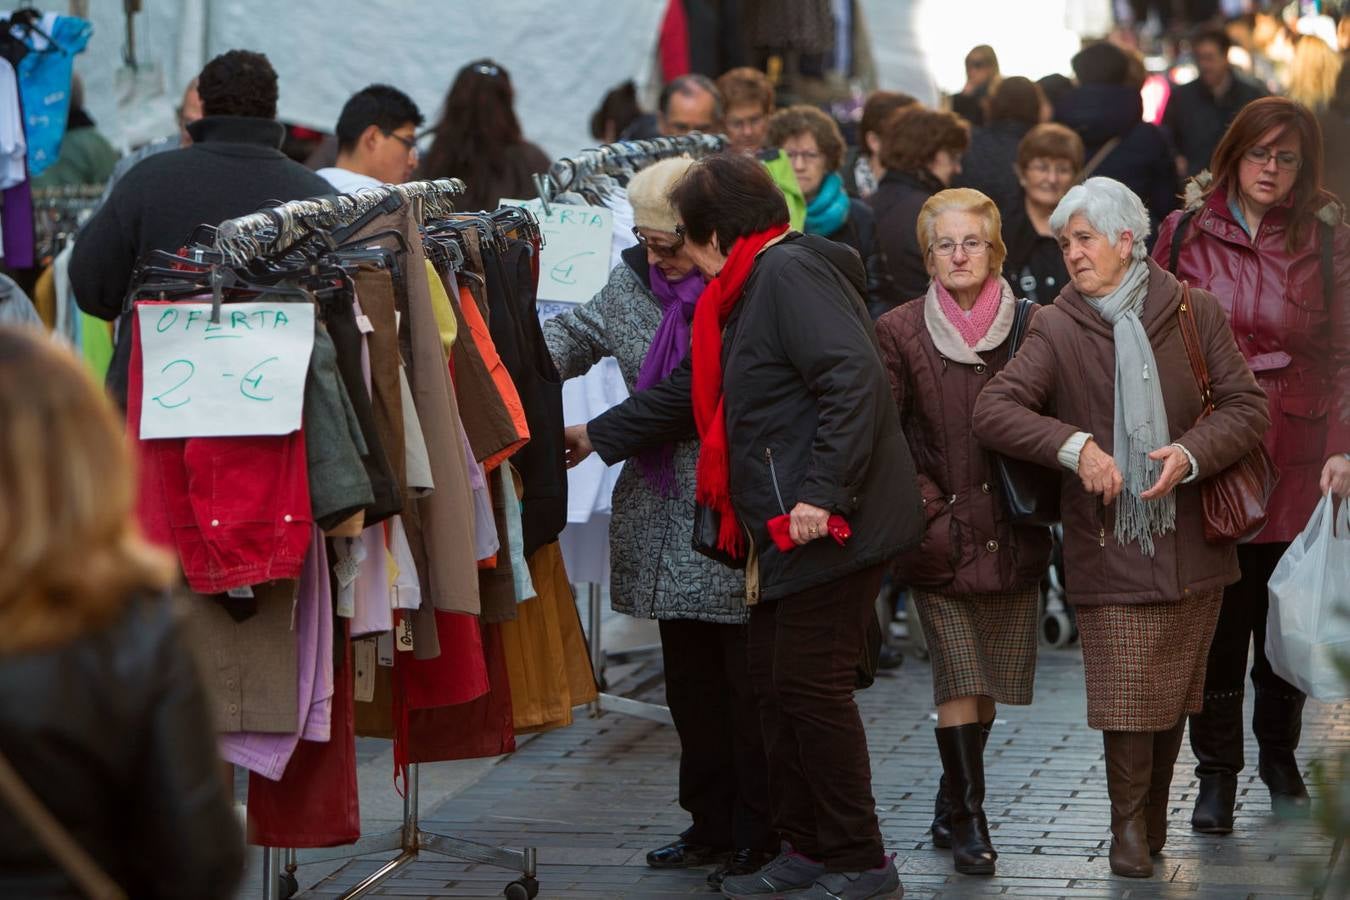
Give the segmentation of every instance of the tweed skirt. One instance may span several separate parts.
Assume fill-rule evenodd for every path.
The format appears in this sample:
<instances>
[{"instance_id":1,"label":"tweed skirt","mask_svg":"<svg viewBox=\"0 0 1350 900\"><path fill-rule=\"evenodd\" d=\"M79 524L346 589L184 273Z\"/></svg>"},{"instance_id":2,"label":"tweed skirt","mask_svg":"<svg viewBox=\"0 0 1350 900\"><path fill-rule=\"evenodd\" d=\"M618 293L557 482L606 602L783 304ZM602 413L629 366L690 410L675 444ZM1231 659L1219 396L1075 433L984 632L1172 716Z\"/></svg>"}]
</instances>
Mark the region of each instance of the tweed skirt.
<instances>
[{"instance_id":1,"label":"tweed skirt","mask_svg":"<svg viewBox=\"0 0 1350 900\"><path fill-rule=\"evenodd\" d=\"M1220 611L1222 591L1216 589L1176 603L1128 605L1077 606L1076 612L1085 668L1088 723L1094 729L1113 731L1160 731L1172 727L1184 715L1201 712L1208 654Z\"/></svg>"},{"instance_id":2,"label":"tweed skirt","mask_svg":"<svg viewBox=\"0 0 1350 900\"><path fill-rule=\"evenodd\" d=\"M1023 589L992 593L949 595L913 589L910 593L927 641L933 673L934 702L938 705L960 697L987 696L998 704L1029 705L1032 700L1037 653L1037 629L1040 592L1035 585Z\"/></svg>"}]
</instances>

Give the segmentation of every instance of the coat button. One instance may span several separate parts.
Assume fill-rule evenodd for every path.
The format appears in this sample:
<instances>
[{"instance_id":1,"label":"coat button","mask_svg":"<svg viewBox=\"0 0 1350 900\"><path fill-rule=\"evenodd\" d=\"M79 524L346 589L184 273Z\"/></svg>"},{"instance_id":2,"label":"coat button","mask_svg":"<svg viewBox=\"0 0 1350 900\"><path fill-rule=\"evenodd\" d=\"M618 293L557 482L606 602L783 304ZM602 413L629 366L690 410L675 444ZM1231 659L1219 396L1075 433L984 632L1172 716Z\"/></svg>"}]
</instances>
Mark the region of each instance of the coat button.
<instances>
[{"instance_id":1,"label":"coat button","mask_svg":"<svg viewBox=\"0 0 1350 900\"><path fill-rule=\"evenodd\" d=\"M1247 340L1249 341L1253 341L1255 340L1255 336L1252 332L1247 335Z\"/></svg>"},{"instance_id":2,"label":"coat button","mask_svg":"<svg viewBox=\"0 0 1350 900\"><path fill-rule=\"evenodd\" d=\"M218 519L215 519L211 520L211 526L214 527L218 527L219 525L219 521Z\"/></svg>"},{"instance_id":3,"label":"coat button","mask_svg":"<svg viewBox=\"0 0 1350 900\"><path fill-rule=\"evenodd\" d=\"M989 483L986 482L981 484L981 489L984 494L990 494L992 489Z\"/></svg>"},{"instance_id":4,"label":"coat button","mask_svg":"<svg viewBox=\"0 0 1350 900\"><path fill-rule=\"evenodd\" d=\"M975 372L978 374L984 374L986 370L986 366L982 364L977 364L975 367Z\"/></svg>"},{"instance_id":5,"label":"coat button","mask_svg":"<svg viewBox=\"0 0 1350 900\"><path fill-rule=\"evenodd\" d=\"M283 521L289 523L292 521L292 516L288 514L287 514L283 516Z\"/></svg>"},{"instance_id":6,"label":"coat button","mask_svg":"<svg viewBox=\"0 0 1350 900\"><path fill-rule=\"evenodd\" d=\"M991 553L996 552L999 548L999 543L995 540L991 540L986 543L986 550Z\"/></svg>"}]
</instances>

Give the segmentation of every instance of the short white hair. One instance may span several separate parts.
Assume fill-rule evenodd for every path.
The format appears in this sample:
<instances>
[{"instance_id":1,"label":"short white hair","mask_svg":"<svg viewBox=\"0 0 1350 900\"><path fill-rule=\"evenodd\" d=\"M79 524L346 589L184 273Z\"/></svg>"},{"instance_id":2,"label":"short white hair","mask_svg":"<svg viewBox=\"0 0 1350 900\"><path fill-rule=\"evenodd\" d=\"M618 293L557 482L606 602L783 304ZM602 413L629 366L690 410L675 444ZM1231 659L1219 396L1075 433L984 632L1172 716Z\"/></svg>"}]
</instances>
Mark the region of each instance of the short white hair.
<instances>
[{"instance_id":1,"label":"short white hair","mask_svg":"<svg viewBox=\"0 0 1350 900\"><path fill-rule=\"evenodd\" d=\"M1093 177L1070 189L1058 204L1049 221L1050 227L1057 239L1075 215L1081 214L1091 228L1104 235L1112 245L1117 244L1124 232L1129 231L1133 237L1132 255L1135 260L1144 260L1147 255L1146 240L1150 232L1150 222L1148 212L1139 197L1121 182L1105 177Z\"/></svg>"}]
</instances>

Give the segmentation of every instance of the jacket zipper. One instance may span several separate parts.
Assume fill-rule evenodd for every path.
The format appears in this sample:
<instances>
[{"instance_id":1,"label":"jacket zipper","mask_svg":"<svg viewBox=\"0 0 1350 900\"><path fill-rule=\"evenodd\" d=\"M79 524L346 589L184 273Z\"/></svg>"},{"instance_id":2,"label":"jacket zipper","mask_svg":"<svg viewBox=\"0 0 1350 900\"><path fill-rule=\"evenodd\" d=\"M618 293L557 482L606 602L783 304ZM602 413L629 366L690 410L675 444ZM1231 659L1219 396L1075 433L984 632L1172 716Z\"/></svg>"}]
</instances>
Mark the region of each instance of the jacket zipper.
<instances>
[{"instance_id":1,"label":"jacket zipper","mask_svg":"<svg viewBox=\"0 0 1350 900\"><path fill-rule=\"evenodd\" d=\"M1100 516L1099 539L1099 548L1105 548L1106 544L1106 505L1097 497L1097 503Z\"/></svg>"},{"instance_id":2,"label":"jacket zipper","mask_svg":"<svg viewBox=\"0 0 1350 900\"><path fill-rule=\"evenodd\" d=\"M776 475L776 470L773 459L771 448L765 447L765 457L768 465L773 487L781 513L784 515L788 515L782 496L778 481Z\"/></svg>"}]
</instances>

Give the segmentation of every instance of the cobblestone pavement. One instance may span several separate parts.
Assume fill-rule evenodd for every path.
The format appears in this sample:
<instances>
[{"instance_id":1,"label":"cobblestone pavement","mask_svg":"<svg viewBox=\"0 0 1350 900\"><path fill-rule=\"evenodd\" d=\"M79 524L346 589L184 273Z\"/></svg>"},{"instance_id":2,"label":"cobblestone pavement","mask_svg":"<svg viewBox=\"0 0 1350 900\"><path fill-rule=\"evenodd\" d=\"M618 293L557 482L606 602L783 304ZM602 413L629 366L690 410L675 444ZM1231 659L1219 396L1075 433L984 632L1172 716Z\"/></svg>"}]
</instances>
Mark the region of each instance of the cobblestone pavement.
<instances>
[{"instance_id":1,"label":"cobblestone pavement","mask_svg":"<svg viewBox=\"0 0 1350 900\"><path fill-rule=\"evenodd\" d=\"M1079 650L1042 650L1034 706L1002 709L987 751L989 820L999 858L996 878L974 878L953 873L949 853L931 847L927 828L940 767L932 732L931 679L927 664L913 657L859 696L869 736L879 816L909 899L1005 896L1092 898L1187 898L1191 900L1311 896L1308 880L1324 874L1333 846L1310 823L1278 824L1269 815L1268 795L1254 773L1255 745L1249 745L1239 793L1237 832L1228 837L1207 837L1191 833L1188 816L1195 789L1190 750L1184 747L1173 784L1171 834L1152 881L1114 878L1108 869L1109 819L1100 734L1086 727ZM423 811L423 827L496 845L538 847L541 898L669 898L711 894L702 884L707 870L655 871L644 865L644 852L668 841L688 823L675 801L678 743L671 727L609 713L597 719L580 716L573 727L536 737L459 793ZM448 862L429 854L389 879L372 896L433 897L498 897L512 873L482 865ZM1308 703L1301 762L1350 746L1350 708ZM351 861L302 896L336 897L380 866L381 858ZM624 682L653 681L653 672L640 670Z\"/></svg>"}]
</instances>

